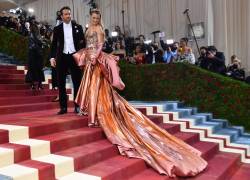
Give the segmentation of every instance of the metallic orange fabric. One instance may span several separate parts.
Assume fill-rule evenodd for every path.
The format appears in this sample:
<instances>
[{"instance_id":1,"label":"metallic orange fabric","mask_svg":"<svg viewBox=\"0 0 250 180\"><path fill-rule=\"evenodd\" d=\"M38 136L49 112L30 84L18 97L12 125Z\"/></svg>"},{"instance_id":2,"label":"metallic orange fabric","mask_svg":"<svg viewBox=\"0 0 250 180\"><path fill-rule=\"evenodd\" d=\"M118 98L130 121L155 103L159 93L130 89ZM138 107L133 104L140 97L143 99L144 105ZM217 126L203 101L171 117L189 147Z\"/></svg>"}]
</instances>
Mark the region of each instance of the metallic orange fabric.
<instances>
[{"instance_id":1,"label":"metallic orange fabric","mask_svg":"<svg viewBox=\"0 0 250 180\"><path fill-rule=\"evenodd\" d=\"M92 123L98 121L110 141L117 146L121 154L129 157L140 158L146 161L147 163L161 174L167 175L171 177L180 176L195 176L206 168L207 162L200 157L201 153L181 140L171 135L166 131L160 128L131 105L115 91L109 78L105 75L106 71L103 70L104 66L98 61L93 65L86 59L83 79L77 96L76 101L84 111L87 111L89 115L89 121ZM110 55L103 54L101 58L103 58L107 61L114 61Z\"/></svg>"},{"instance_id":2,"label":"metallic orange fabric","mask_svg":"<svg viewBox=\"0 0 250 180\"><path fill-rule=\"evenodd\" d=\"M112 143L117 145L121 154L130 157L141 158L145 160L146 162L160 173L168 175L172 177L179 176L193 176L204 170L207 164L200 156L200 152L163 130L152 122L140 112L134 108L124 99L117 93L103 75L99 64L97 63L93 68L92 65L87 65L85 69L85 74L77 98L78 103L84 102L81 107L87 107L84 105L87 105L91 123L98 120L107 137Z\"/></svg>"}]
</instances>

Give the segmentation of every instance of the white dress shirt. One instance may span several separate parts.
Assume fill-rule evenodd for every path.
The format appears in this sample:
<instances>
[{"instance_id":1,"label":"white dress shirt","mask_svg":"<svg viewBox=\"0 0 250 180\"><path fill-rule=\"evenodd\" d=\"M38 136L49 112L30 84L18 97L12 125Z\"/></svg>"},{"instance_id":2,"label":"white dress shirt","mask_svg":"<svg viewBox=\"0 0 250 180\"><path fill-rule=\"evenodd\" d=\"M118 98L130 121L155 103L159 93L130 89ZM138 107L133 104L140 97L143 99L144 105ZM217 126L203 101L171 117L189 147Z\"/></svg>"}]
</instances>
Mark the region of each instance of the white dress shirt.
<instances>
[{"instance_id":1,"label":"white dress shirt","mask_svg":"<svg viewBox=\"0 0 250 180\"><path fill-rule=\"evenodd\" d=\"M71 54L75 52L76 52L73 39L72 25L71 21L69 24L63 23L64 37L64 48L63 53L66 54Z\"/></svg>"}]
</instances>

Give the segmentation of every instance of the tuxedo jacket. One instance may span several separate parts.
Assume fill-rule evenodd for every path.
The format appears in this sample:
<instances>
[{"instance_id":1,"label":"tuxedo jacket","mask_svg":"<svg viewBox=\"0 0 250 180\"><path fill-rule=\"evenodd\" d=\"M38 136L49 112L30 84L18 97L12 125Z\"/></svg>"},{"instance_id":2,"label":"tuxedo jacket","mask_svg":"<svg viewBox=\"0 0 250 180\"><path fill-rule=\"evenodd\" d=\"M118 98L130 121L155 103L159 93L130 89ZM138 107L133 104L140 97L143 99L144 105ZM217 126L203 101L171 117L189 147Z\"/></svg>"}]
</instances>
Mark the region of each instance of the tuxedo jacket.
<instances>
[{"instance_id":1,"label":"tuxedo jacket","mask_svg":"<svg viewBox=\"0 0 250 180\"><path fill-rule=\"evenodd\" d=\"M63 53L64 47L64 34L63 23L61 23L61 24L55 27L53 31L53 38L51 48L51 52L50 56L51 58L55 58L56 60L60 59ZM85 43L85 39L82 26L74 22L70 22L72 23L72 31L74 44L76 51L81 50L79 49L85 48L86 44Z\"/></svg>"}]
</instances>

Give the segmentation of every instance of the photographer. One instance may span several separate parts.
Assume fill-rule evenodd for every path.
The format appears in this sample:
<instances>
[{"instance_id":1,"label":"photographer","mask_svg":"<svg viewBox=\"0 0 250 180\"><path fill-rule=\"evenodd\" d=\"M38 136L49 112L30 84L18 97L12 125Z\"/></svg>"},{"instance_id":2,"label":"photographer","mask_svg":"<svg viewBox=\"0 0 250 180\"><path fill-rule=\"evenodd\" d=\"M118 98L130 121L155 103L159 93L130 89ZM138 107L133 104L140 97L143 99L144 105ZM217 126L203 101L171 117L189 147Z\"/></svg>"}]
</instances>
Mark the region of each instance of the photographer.
<instances>
[{"instance_id":1,"label":"photographer","mask_svg":"<svg viewBox=\"0 0 250 180\"><path fill-rule=\"evenodd\" d=\"M62 22L61 16L61 12L59 11L57 11L56 16L57 16L56 21L56 26L60 25Z\"/></svg>"},{"instance_id":2,"label":"photographer","mask_svg":"<svg viewBox=\"0 0 250 180\"><path fill-rule=\"evenodd\" d=\"M236 55L232 55L234 56L231 56L231 64L229 64L227 68L227 72L226 75L235 79L240 80L245 80L245 72L241 67L241 60L238 59Z\"/></svg>"},{"instance_id":3,"label":"photographer","mask_svg":"<svg viewBox=\"0 0 250 180\"><path fill-rule=\"evenodd\" d=\"M170 45L167 45L164 50L163 59L164 63L166 63L167 64L172 62L173 60L174 62L175 57L174 52L173 54L172 49Z\"/></svg>"},{"instance_id":4,"label":"photographer","mask_svg":"<svg viewBox=\"0 0 250 180\"><path fill-rule=\"evenodd\" d=\"M209 46L207 49L207 53L205 59L203 63L204 63L203 68L204 68L213 72L215 72L221 74L225 74L226 70L225 61L225 57L223 52L218 52L215 46Z\"/></svg>"},{"instance_id":5,"label":"photographer","mask_svg":"<svg viewBox=\"0 0 250 180\"><path fill-rule=\"evenodd\" d=\"M207 60L206 62L207 51L207 47L203 47L205 46L201 47L200 46L200 50L201 56L199 57L196 65L200 66L202 68L206 69L207 63L206 65Z\"/></svg>"}]
</instances>

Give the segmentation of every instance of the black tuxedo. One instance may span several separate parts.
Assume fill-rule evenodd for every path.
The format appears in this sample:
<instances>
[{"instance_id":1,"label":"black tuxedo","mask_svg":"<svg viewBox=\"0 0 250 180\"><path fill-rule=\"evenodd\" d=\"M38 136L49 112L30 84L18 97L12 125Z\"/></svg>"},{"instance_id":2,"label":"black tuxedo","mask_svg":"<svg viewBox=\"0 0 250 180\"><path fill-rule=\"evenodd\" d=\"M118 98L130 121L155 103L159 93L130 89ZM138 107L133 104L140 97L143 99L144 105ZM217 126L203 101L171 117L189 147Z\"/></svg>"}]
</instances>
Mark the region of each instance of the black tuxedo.
<instances>
[{"instance_id":1,"label":"black tuxedo","mask_svg":"<svg viewBox=\"0 0 250 180\"><path fill-rule=\"evenodd\" d=\"M70 71L74 88L74 98L76 97L80 84L82 76L82 72L74 60L72 54L65 54L63 53L64 47L64 32L63 23L54 28L53 33L53 37L51 49L51 58L55 58L56 60L56 64L57 76L59 92L59 100L61 109L67 109L67 105L66 84L66 77L70 69ZM85 47L85 41L82 26L72 22L72 33L74 44L75 50L77 51Z\"/></svg>"},{"instance_id":2,"label":"black tuxedo","mask_svg":"<svg viewBox=\"0 0 250 180\"><path fill-rule=\"evenodd\" d=\"M63 53L64 45L64 38L63 23L61 23L61 24L55 27L53 31L53 37L51 49L51 58L61 59L60 58L60 57ZM72 28L74 44L76 51L77 51L85 47L85 40L83 31L82 26L72 22Z\"/></svg>"}]
</instances>

